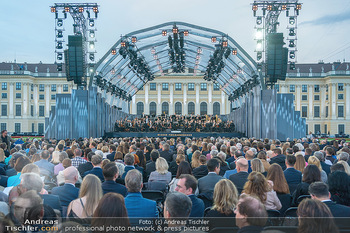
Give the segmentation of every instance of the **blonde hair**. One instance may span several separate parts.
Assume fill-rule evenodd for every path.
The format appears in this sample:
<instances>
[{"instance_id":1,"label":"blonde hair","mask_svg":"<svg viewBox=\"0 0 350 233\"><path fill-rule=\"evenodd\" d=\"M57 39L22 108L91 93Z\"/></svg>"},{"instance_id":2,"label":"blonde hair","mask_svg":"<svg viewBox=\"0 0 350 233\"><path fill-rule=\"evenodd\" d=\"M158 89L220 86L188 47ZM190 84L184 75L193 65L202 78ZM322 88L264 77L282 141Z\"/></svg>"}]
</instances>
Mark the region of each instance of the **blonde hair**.
<instances>
[{"instance_id":1,"label":"blonde hair","mask_svg":"<svg viewBox=\"0 0 350 233\"><path fill-rule=\"evenodd\" d=\"M191 165L193 169L196 168L200 166L199 158L201 154L202 153L198 150L197 150L193 153L192 158Z\"/></svg>"},{"instance_id":2,"label":"blonde hair","mask_svg":"<svg viewBox=\"0 0 350 233\"><path fill-rule=\"evenodd\" d=\"M216 210L227 215L231 214L236 206L238 202L238 192L236 187L232 182L231 180L226 179L222 179L215 185L214 189L213 198L213 202L214 204L212 208L214 210Z\"/></svg>"},{"instance_id":3,"label":"blonde hair","mask_svg":"<svg viewBox=\"0 0 350 233\"><path fill-rule=\"evenodd\" d=\"M315 165L320 169L318 170L322 171L322 169L319 159L315 156L310 156L308 160L308 165L311 164Z\"/></svg>"},{"instance_id":4,"label":"blonde hair","mask_svg":"<svg viewBox=\"0 0 350 233\"><path fill-rule=\"evenodd\" d=\"M3 162L5 159L5 154L3 149L1 147L0 150L0 162Z\"/></svg>"},{"instance_id":5,"label":"blonde hair","mask_svg":"<svg viewBox=\"0 0 350 233\"><path fill-rule=\"evenodd\" d=\"M32 163L25 165L22 170L21 173L21 174L30 173L35 173L39 175L40 175L40 170L38 166L35 164Z\"/></svg>"},{"instance_id":6,"label":"blonde hair","mask_svg":"<svg viewBox=\"0 0 350 233\"><path fill-rule=\"evenodd\" d=\"M108 146L103 146L101 149L103 153L105 153L109 151L109 150Z\"/></svg>"},{"instance_id":7,"label":"blonde hair","mask_svg":"<svg viewBox=\"0 0 350 233\"><path fill-rule=\"evenodd\" d=\"M52 154L52 158L51 163L60 163L59 156L60 158L60 152L58 151L54 151Z\"/></svg>"},{"instance_id":8,"label":"blonde hair","mask_svg":"<svg viewBox=\"0 0 350 233\"><path fill-rule=\"evenodd\" d=\"M158 158L157 158L156 162L155 166L156 164L156 171L161 174L165 174L169 171L168 170L169 167L167 162L164 158L160 157Z\"/></svg>"},{"instance_id":9,"label":"blonde hair","mask_svg":"<svg viewBox=\"0 0 350 233\"><path fill-rule=\"evenodd\" d=\"M91 174L87 174L89 175L85 176L82 182L79 194L79 198L86 197L85 207L87 215L92 216L94 211L103 195L102 190L101 182L99 178L96 176Z\"/></svg>"},{"instance_id":10,"label":"blonde hair","mask_svg":"<svg viewBox=\"0 0 350 233\"><path fill-rule=\"evenodd\" d=\"M261 160L257 158L253 158L255 159L251 160L251 167L252 171L260 172L261 173L265 172L265 169Z\"/></svg>"},{"instance_id":11,"label":"blonde hair","mask_svg":"<svg viewBox=\"0 0 350 233\"><path fill-rule=\"evenodd\" d=\"M65 146L65 141L64 140L60 140L58 144L56 145L63 144L61 145Z\"/></svg>"},{"instance_id":12,"label":"blonde hair","mask_svg":"<svg viewBox=\"0 0 350 233\"><path fill-rule=\"evenodd\" d=\"M343 165L346 173L349 175L350 175L350 167L348 163L342 160L341 160L336 163L338 163Z\"/></svg>"}]
</instances>

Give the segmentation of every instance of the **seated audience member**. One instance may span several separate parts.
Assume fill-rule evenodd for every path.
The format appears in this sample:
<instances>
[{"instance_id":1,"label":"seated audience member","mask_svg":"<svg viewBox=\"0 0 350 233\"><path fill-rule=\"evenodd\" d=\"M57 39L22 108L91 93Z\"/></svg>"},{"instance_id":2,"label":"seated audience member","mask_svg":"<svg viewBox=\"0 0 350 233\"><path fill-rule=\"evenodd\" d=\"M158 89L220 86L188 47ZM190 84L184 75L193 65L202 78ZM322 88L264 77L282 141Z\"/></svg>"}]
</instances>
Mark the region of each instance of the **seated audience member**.
<instances>
[{"instance_id":1,"label":"seated audience member","mask_svg":"<svg viewBox=\"0 0 350 233\"><path fill-rule=\"evenodd\" d=\"M54 168L54 175L58 175L59 172L64 170L65 169L62 163L64 159L68 158L68 156L66 152L62 152L54 151L53 154L57 154L59 158L59 162Z\"/></svg>"},{"instance_id":2,"label":"seated audience member","mask_svg":"<svg viewBox=\"0 0 350 233\"><path fill-rule=\"evenodd\" d=\"M16 161L14 167L17 173L17 175L8 177L7 184L8 187L17 186L19 183L20 185L20 180L21 172L24 167L25 166L31 163L29 159L25 156L20 156Z\"/></svg>"},{"instance_id":3,"label":"seated audience member","mask_svg":"<svg viewBox=\"0 0 350 233\"><path fill-rule=\"evenodd\" d=\"M224 178L219 175L220 169L220 164L218 160L214 158L215 159L210 159L207 164L208 171L208 175L207 175L203 177L198 180L198 186L199 194L210 194L212 197L216 183L222 179Z\"/></svg>"},{"instance_id":4,"label":"seated audience member","mask_svg":"<svg viewBox=\"0 0 350 233\"><path fill-rule=\"evenodd\" d=\"M277 196L276 192L273 190L273 186L272 182L268 182L266 178L260 173L256 172L251 172L248 177L248 180L244 186L244 188L243 193L257 196L260 200L265 206L266 210L280 210L282 207L281 203Z\"/></svg>"},{"instance_id":5,"label":"seated audience member","mask_svg":"<svg viewBox=\"0 0 350 233\"><path fill-rule=\"evenodd\" d=\"M178 180L179 182L179 177L184 174L188 174L192 175L192 170L190 164L186 161L182 161L178 167L177 174L176 172L176 177L173 178L169 184L169 192L174 192L177 186Z\"/></svg>"},{"instance_id":6,"label":"seated audience member","mask_svg":"<svg viewBox=\"0 0 350 233\"><path fill-rule=\"evenodd\" d=\"M157 159L160 157L159 152L158 150L153 149L150 154L151 161L150 162L146 164L146 174L148 178L151 173L152 172L156 170L155 164Z\"/></svg>"},{"instance_id":7,"label":"seated audience member","mask_svg":"<svg viewBox=\"0 0 350 233\"><path fill-rule=\"evenodd\" d=\"M83 164L80 164L78 167L78 169L80 176L83 176L85 172L89 171L94 168L93 167L93 166L91 162L92 156L96 154L92 152L90 152L86 155L87 159L87 162Z\"/></svg>"},{"instance_id":8,"label":"seated audience member","mask_svg":"<svg viewBox=\"0 0 350 233\"><path fill-rule=\"evenodd\" d=\"M178 181L176 186L175 191L180 192L186 195L191 199L192 205L192 209L190 214L189 217L203 217L204 213L204 206L205 208L203 201L195 196L195 190L196 192L198 182L195 177L189 174L183 174L179 177L179 181Z\"/></svg>"},{"instance_id":9,"label":"seated audience member","mask_svg":"<svg viewBox=\"0 0 350 233\"><path fill-rule=\"evenodd\" d=\"M314 156L310 156L308 160L308 164L311 165L311 164L316 165L319 169L321 173L321 181L325 183L329 182L327 180L327 176L326 172L322 170L322 168L320 164L320 162L318 158Z\"/></svg>"},{"instance_id":10,"label":"seated audience member","mask_svg":"<svg viewBox=\"0 0 350 233\"><path fill-rule=\"evenodd\" d=\"M297 170L303 173L305 168L307 165L303 156L300 152L299 152L295 154L296 159L295 168Z\"/></svg>"},{"instance_id":11,"label":"seated audience member","mask_svg":"<svg viewBox=\"0 0 350 233\"><path fill-rule=\"evenodd\" d=\"M322 182L315 182L309 185L309 192L311 196L312 199L315 199L320 201L327 205L331 212L334 218L335 217L345 217L349 218L350 216L350 207L344 206L346 205L341 205L334 202L330 199L331 195L328 189L328 185Z\"/></svg>"},{"instance_id":12,"label":"seated audience member","mask_svg":"<svg viewBox=\"0 0 350 233\"><path fill-rule=\"evenodd\" d=\"M344 161L341 160L336 163L341 164L344 166L344 170L346 174L350 176L350 167L348 163Z\"/></svg>"},{"instance_id":13,"label":"seated audience member","mask_svg":"<svg viewBox=\"0 0 350 233\"><path fill-rule=\"evenodd\" d=\"M328 180L329 190L331 194L331 200L339 204L343 205L350 206L350 186L349 177L345 172L339 171L334 171L336 172L332 172L328 177Z\"/></svg>"},{"instance_id":14,"label":"seated audience member","mask_svg":"<svg viewBox=\"0 0 350 233\"><path fill-rule=\"evenodd\" d=\"M302 181L296 188L295 192L293 194L293 205L297 206L298 205L297 200L299 196L305 195L309 195L308 189L310 184L317 181L321 181L321 174L319 168L315 165L308 165L305 169L303 174Z\"/></svg>"},{"instance_id":15,"label":"seated audience member","mask_svg":"<svg viewBox=\"0 0 350 233\"><path fill-rule=\"evenodd\" d=\"M215 185L213 197L213 205L210 210L206 213L205 217L210 218L214 217L219 219L211 220L209 218L209 226L210 230L216 227L235 227L235 222L232 220L235 216L234 210L238 202L238 192L235 186L230 180L226 179L222 179Z\"/></svg>"},{"instance_id":16,"label":"seated audience member","mask_svg":"<svg viewBox=\"0 0 350 233\"><path fill-rule=\"evenodd\" d=\"M86 160L81 157L82 155L82 150L78 148L74 150L73 158L71 159L72 161L72 166L76 167L77 169L81 163L82 164L83 164L87 162Z\"/></svg>"},{"instance_id":17,"label":"seated audience member","mask_svg":"<svg viewBox=\"0 0 350 233\"><path fill-rule=\"evenodd\" d=\"M134 169L128 172L125 178L125 183L128 193L125 199L125 204L127 211L129 217L132 225L138 225L139 223L136 218L158 218L159 214L157 209L157 205L155 201L147 199L142 196L141 192L143 185L143 178L141 173L138 170Z\"/></svg>"},{"instance_id":18,"label":"seated audience member","mask_svg":"<svg viewBox=\"0 0 350 233\"><path fill-rule=\"evenodd\" d=\"M294 166L296 162L296 157L293 155L288 155L287 154L285 164L286 162L286 170L284 170L284 175L289 187L290 193L293 194L298 184L301 183L302 179L302 173L294 168Z\"/></svg>"},{"instance_id":19,"label":"seated audience member","mask_svg":"<svg viewBox=\"0 0 350 233\"><path fill-rule=\"evenodd\" d=\"M104 180L102 169L101 167L102 163L102 157L98 155L93 155L95 156L92 156L91 162L93 166L93 167L90 171L86 171L83 176L83 179L86 175L91 174L92 174L96 176L103 182Z\"/></svg>"},{"instance_id":20,"label":"seated audience member","mask_svg":"<svg viewBox=\"0 0 350 233\"><path fill-rule=\"evenodd\" d=\"M115 193L107 193L102 197L97 206L94 212L92 221L91 222L91 227L96 230L92 232L101 232L100 228L104 229L107 227L113 227L121 229L125 228L125 231L120 230L116 232L127 233L130 225L128 217L127 208L126 210L124 198L122 195Z\"/></svg>"},{"instance_id":21,"label":"seated audience member","mask_svg":"<svg viewBox=\"0 0 350 233\"><path fill-rule=\"evenodd\" d=\"M201 154L202 153L198 150L197 150L193 152L192 156L191 165L192 169L194 169L200 166L199 158Z\"/></svg>"},{"instance_id":22,"label":"seated audience member","mask_svg":"<svg viewBox=\"0 0 350 233\"><path fill-rule=\"evenodd\" d=\"M74 200L78 198L79 194L79 189L75 187L75 184L78 180L78 171L75 167L71 166L63 170L64 180L64 184L63 186L55 187L51 190L51 194L53 194L59 196L60 200L62 206L67 207L68 207L69 203Z\"/></svg>"},{"instance_id":23,"label":"seated audience member","mask_svg":"<svg viewBox=\"0 0 350 233\"><path fill-rule=\"evenodd\" d=\"M205 155L201 155L199 158L199 160L200 166L194 169L193 170L193 174L197 180L198 179L199 179L207 175L208 173L208 169L206 164L207 162L206 157Z\"/></svg>"},{"instance_id":24,"label":"seated audience member","mask_svg":"<svg viewBox=\"0 0 350 233\"><path fill-rule=\"evenodd\" d=\"M110 145L109 147L109 151L110 153L106 155L106 158L113 162L114 160L115 162L116 147L115 145Z\"/></svg>"},{"instance_id":25,"label":"seated audience member","mask_svg":"<svg viewBox=\"0 0 350 233\"><path fill-rule=\"evenodd\" d=\"M251 160L251 170L254 171L262 173L266 178L267 173L264 168L263 164L261 160L257 158L255 158Z\"/></svg>"},{"instance_id":26,"label":"seated audience member","mask_svg":"<svg viewBox=\"0 0 350 233\"><path fill-rule=\"evenodd\" d=\"M335 159L335 152L334 148L333 148L329 146L328 145L325 151L326 153L325 162L326 164L331 165L334 163Z\"/></svg>"},{"instance_id":27,"label":"seated audience member","mask_svg":"<svg viewBox=\"0 0 350 233\"><path fill-rule=\"evenodd\" d=\"M127 190L125 186L115 182L119 175L118 167L116 166L115 162L108 162L103 168L103 173L105 181L105 182L102 183L102 187L103 193L104 194L111 192L118 193L125 197L127 194Z\"/></svg>"},{"instance_id":28,"label":"seated audience member","mask_svg":"<svg viewBox=\"0 0 350 233\"><path fill-rule=\"evenodd\" d=\"M59 158L60 152L58 151L54 151L51 153L49 154L52 154L52 158L51 158L50 162L55 165L55 168L60 162Z\"/></svg>"},{"instance_id":29,"label":"seated audience member","mask_svg":"<svg viewBox=\"0 0 350 233\"><path fill-rule=\"evenodd\" d=\"M285 162L286 156L282 154L281 148L277 148L272 150L273 151L272 156L270 162L270 164L276 163L280 165L282 168L282 170L285 170L286 168Z\"/></svg>"},{"instance_id":30,"label":"seated audience member","mask_svg":"<svg viewBox=\"0 0 350 233\"><path fill-rule=\"evenodd\" d=\"M79 221L80 219L83 223L88 221L83 219L92 217L95 210L99 202L103 195L101 185L101 180L96 176L91 174L87 174L84 178L80 188L79 194L79 198L72 201L69 205L67 211L67 215L70 219Z\"/></svg>"},{"instance_id":31,"label":"seated audience member","mask_svg":"<svg viewBox=\"0 0 350 233\"><path fill-rule=\"evenodd\" d=\"M13 220L14 224L25 225L25 221L29 218L27 218L27 214L32 208L37 206L43 204L43 200L42 199L37 193L35 190L31 190L25 192L18 197L14 203L9 216L11 220Z\"/></svg>"},{"instance_id":32,"label":"seated audience member","mask_svg":"<svg viewBox=\"0 0 350 233\"><path fill-rule=\"evenodd\" d=\"M176 159L170 163L169 168L169 172L171 172L172 176L175 176L177 172L179 165L182 161L185 161L185 155L183 153L179 153L176 155Z\"/></svg>"},{"instance_id":33,"label":"seated audience member","mask_svg":"<svg viewBox=\"0 0 350 233\"><path fill-rule=\"evenodd\" d=\"M220 170L219 175L222 176L224 175L226 171L230 170L230 168L228 164L225 160L226 160L226 154L223 152L219 152L215 158L219 160L220 164Z\"/></svg>"},{"instance_id":34,"label":"seated audience member","mask_svg":"<svg viewBox=\"0 0 350 233\"><path fill-rule=\"evenodd\" d=\"M60 171L56 177L57 183L59 185L61 185L65 183L64 173L63 171L65 170L61 171ZM64 168L65 169L71 166L71 160L68 158L67 158L63 160L62 164Z\"/></svg>"},{"instance_id":35,"label":"seated audience member","mask_svg":"<svg viewBox=\"0 0 350 233\"><path fill-rule=\"evenodd\" d=\"M306 198L299 204L297 212L299 225L298 226L298 232L311 232L326 233L330 232L335 233L339 232L338 228L335 223L331 212L327 205L318 200Z\"/></svg>"},{"instance_id":36,"label":"seated audience member","mask_svg":"<svg viewBox=\"0 0 350 233\"><path fill-rule=\"evenodd\" d=\"M320 162L322 169L327 173L327 177L329 175L330 171L330 169L331 165L326 164L325 161L325 154L321 151L316 151L315 153L314 151L314 156L318 158Z\"/></svg>"},{"instance_id":37,"label":"seated audience member","mask_svg":"<svg viewBox=\"0 0 350 233\"><path fill-rule=\"evenodd\" d=\"M249 175L248 170L248 162L246 159L242 158L241 158L237 160L236 165L237 173L235 174L230 175L229 178L237 188L239 194L241 193L243 189Z\"/></svg>"},{"instance_id":38,"label":"seated audience member","mask_svg":"<svg viewBox=\"0 0 350 233\"><path fill-rule=\"evenodd\" d=\"M286 180L283 172L281 167L277 164L272 164L267 175L267 180L272 181L273 185L273 190L278 194L289 194L290 192L288 184Z\"/></svg>"},{"instance_id":39,"label":"seated audience member","mask_svg":"<svg viewBox=\"0 0 350 233\"><path fill-rule=\"evenodd\" d=\"M161 157L156 160L156 171L152 172L151 172L148 182L163 182L167 184L171 181L172 174L168 171L168 164L166 160L163 158Z\"/></svg>"},{"instance_id":40,"label":"seated audience member","mask_svg":"<svg viewBox=\"0 0 350 233\"><path fill-rule=\"evenodd\" d=\"M48 162L48 160L50 156L49 151L45 150L43 150L40 155L41 156L41 160L34 163L35 164L40 168L40 171L41 175L46 177L47 178L52 178L54 174L54 164Z\"/></svg>"},{"instance_id":41,"label":"seated audience member","mask_svg":"<svg viewBox=\"0 0 350 233\"><path fill-rule=\"evenodd\" d=\"M170 145L167 143L166 142L163 146L162 151L160 153L160 157L164 158L169 164L173 159L173 154L174 153L170 152Z\"/></svg>"},{"instance_id":42,"label":"seated audience member","mask_svg":"<svg viewBox=\"0 0 350 233\"><path fill-rule=\"evenodd\" d=\"M142 175L144 175L144 171L143 168L139 167L140 166L135 167L134 165L135 161L135 158L133 154L129 153L127 153L124 158L125 165L124 172L122 176L122 177L124 180L126 176L129 171L135 169L139 170Z\"/></svg>"},{"instance_id":43,"label":"seated audience member","mask_svg":"<svg viewBox=\"0 0 350 233\"><path fill-rule=\"evenodd\" d=\"M330 167L330 173L332 173L336 171L346 172L345 171L345 167L342 165L344 164L338 163L334 164Z\"/></svg>"},{"instance_id":44,"label":"seated audience member","mask_svg":"<svg viewBox=\"0 0 350 233\"><path fill-rule=\"evenodd\" d=\"M237 232L239 233L247 232L252 233L257 233L261 232L267 221L268 215L266 210L264 206L259 199L245 194L242 194L239 199L237 206L234 212L235 214L236 225L241 229Z\"/></svg>"}]
</instances>

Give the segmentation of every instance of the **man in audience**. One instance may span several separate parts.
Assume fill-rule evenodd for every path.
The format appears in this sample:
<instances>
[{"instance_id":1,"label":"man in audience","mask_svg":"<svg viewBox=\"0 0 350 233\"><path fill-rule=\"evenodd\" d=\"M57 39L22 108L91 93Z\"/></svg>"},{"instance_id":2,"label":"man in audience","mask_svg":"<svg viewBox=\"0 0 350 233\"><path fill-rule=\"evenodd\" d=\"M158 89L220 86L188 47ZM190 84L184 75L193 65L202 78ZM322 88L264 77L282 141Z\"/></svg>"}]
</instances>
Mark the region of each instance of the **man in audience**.
<instances>
[{"instance_id":1,"label":"man in audience","mask_svg":"<svg viewBox=\"0 0 350 233\"><path fill-rule=\"evenodd\" d=\"M83 164L87 162L86 160L85 160L81 157L82 153L81 149L78 148L74 150L74 156L71 160L72 162L72 166L75 166L73 167L78 168L80 164Z\"/></svg>"},{"instance_id":2,"label":"man in audience","mask_svg":"<svg viewBox=\"0 0 350 233\"><path fill-rule=\"evenodd\" d=\"M93 167L90 171L86 171L83 176L84 177L89 174L91 174L96 175L103 183L104 179L102 169L101 167L102 163L102 157L99 155L93 155L91 160Z\"/></svg>"},{"instance_id":3,"label":"man in audience","mask_svg":"<svg viewBox=\"0 0 350 233\"><path fill-rule=\"evenodd\" d=\"M85 172L90 171L93 167L92 163L91 162L92 156L95 155L93 152L89 152L87 155L87 162L79 165L78 168L78 170L80 174L80 176L83 176Z\"/></svg>"},{"instance_id":4,"label":"man in audience","mask_svg":"<svg viewBox=\"0 0 350 233\"><path fill-rule=\"evenodd\" d=\"M94 142L94 141L90 143L89 147L91 150L91 151L95 153L97 149L96 148L97 145L96 142Z\"/></svg>"},{"instance_id":5,"label":"man in audience","mask_svg":"<svg viewBox=\"0 0 350 233\"><path fill-rule=\"evenodd\" d=\"M159 151L154 149L153 151L152 149L150 156L151 160L150 162L146 164L146 168L145 173L146 171L146 175L148 178L151 173L156 170L155 163L157 159L158 159L160 155L159 156Z\"/></svg>"},{"instance_id":6,"label":"man in audience","mask_svg":"<svg viewBox=\"0 0 350 233\"><path fill-rule=\"evenodd\" d=\"M116 147L115 145L111 145L109 146L110 154L107 155L107 160L108 158L111 162L115 161L114 156L115 158L116 151Z\"/></svg>"},{"instance_id":7,"label":"man in audience","mask_svg":"<svg viewBox=\"0 0 350 233\"><path fill-rule=\"evenodd\" d=\"M332 213L333 217L338 217L349 218L350 216L350 207L345 206L343 205L337 204L330 199L331 195L328 188L328 185L322 182L315 182L310 184L309 188L309 192L311 196L312 199L316 199L326 204Z\"/></svg>"},{"instance_id":8,"label":"man in audience","mask_svg":"<svg viewBox=\"0 0 350 233\"><path fill-rule=\"evenodd\" d=\"M248 150L247 152L246 150L245 157L245 158L248 162L248 173L251 173L252 172L251 165L251 160L254 159L255 156L253 151L252 150Z\"/></svg>"},{"instance_id":9,"label":"man in audience","mask_svg":"<svg viewBox=\"0 0 350 233\"><path fill-rule=\"evenodd\" d=\"M345 172L345 169L343 165L344 164L338 163L334 164L330 167L330 173L332 173L336 171L340 171Z\"/></svg>"},{"instance_id":10,"label":"man in audience","mask_svg":"<svg viewBox=\"0 0 350 233\"><path fill-rule=\"evenodd\" d=\"M173 156L171 152L170 151L170 147L168 143L165 143L162 148L163 148L161 152L160 153L160 157L162 157L167 160L168 163L172 162L173 158Z\"/></svg>"},{"instance_id":11,"label":"man in audience","mask_svg":"<svg viewBox=\"0 0 350 233\"><path fill-rule=\"evenodd\" d=\"M234 158L235 160L229 164L230 168L233 170L237 169L236 168L236 162L239 157L243 157L242 154L243 153L239 150L236 150L234 153ZM233 174L237 173L235 172L233 173L231 174ZM229 175L228 177L224 177L228 179Z\"/></svg>"},{"instance_id":12,"label":"man in audience","mask_svg":"<svg viewBox=\"0 0 350 233\"><path fill-rule=\"evenodd\" d=\"M115 162L110 162L103 166L103 173L105 180L106 181L102 183L102 189L104 194L108 193L109 192L113 192L118 193L125 197L127 193L127 190L125 186L115 182L119 175L118 167L116 166Z\"/></svg>"},{"instance_id":13,"label":"man in audience","mask_svg":"<svg viewBox=\"0 0 350 233\"><path fill-rule=\"evenodd\" d=\"M135 169L134 162L135 164L135 158L133 154L128 153L128 154L125 155L124 160L125 165L126 165L124 169L124 173L123 173L122 177L124 180L126 176L129 171ZM144 171L142 167L138 166L137 165L136 169L139 170L142 175L144 175Z\"/></svg>"},{"instance_id":14,"label":"man in audience","mask_svg":"<svg viewBox=\"0 0 350 233\"><path fill-rule=\"evenodd\" d=\"M248 162L246 159L242 158L241 158L237 160L236 165L237 173L235 174L230 175L229 178L235 185L240 195L241 191L242 192L244 185L246 182L249 174L248 171Z\"/></svg>"},{"instance_id":15,"label":"man in audience","mask_svg":"<svg viewBox=\"0 0 350 233\"><path fill-rule=\"evenodd\" d=\"M237 232L240 233L247 232L252 233L260 233L265 225L267 221L268 215L264 205L261 201L254 197L245 194L241 194L237 207L234 212L236 215L236 225L241 229Z\"/></svg>"},{"instance_id":16,"label":"man in audience","mask_svg":"<svg viewBox=\"0 0 350 233\"><path fill-rule=\"evenodd\" d=\"M219 175L220 171L220 164L218 160L214 158L212 159L210 159L207 164L208 171L208 175L207 175L203 177L198 180L198 184L199 194L206 193L208 193L213 194L214 188L216 183L222 179L224 178Z\"/></svg>"},{"instance_id":17,"label":"man in audience","mask_svg":"<svg viewBox=\"0 0 350 233\"><path fill-rule=\"evenodd\" d=\"M320 162L322 169L323 170L327 173L327 177L329 175L330 171L330 169L331 165L325 163L325 157L324 153L320 151L316 151L315 153L314 151L314 156L318 158Z\"/></svg>"},{"instance_id":18,"label":"man in audience","mask_svg":"<svg viewBox=\"0 0 350 233\"><path fill-rule=\"evenodd\" d=\"M302 173L294 168L294 166L296 162L296 157L293 155L287 155L286 158L285 163L287 168L286 169L284 172L285 177L287 182L289 186L290 193L293 194L298 184L301 183L302 179Z\"/></svg>"},{"instance_id":19,"label":"man in audience","mask_svg":"<svg viewBox=\"0 0 350 233\"><path fill-rule=\"evenodd\" d=\"M234 156L235 155L235 151L238 149L234 146L231 146L230 149L230 156L226 161L229 165L236 160ZM232 168L230 165L231 169L232 169Z\"/></svg>"},{"instance_id":20,"label":"man in audience","mask_svg":"<svg viewBox=\"0 0 350 233\"><path fill-rule=\"evenodd\" d=\"M137 154L136 153L137 147L135 145L131 145L129 149L129 153L133 155Z\"/></svg>"},{"instance_id":21,"label":"man in audience","mask_svg":"<svg viewBox=\"0 0 350 233\"><path fill-rule=\"evenodd\" d=\"M193 170L192 172L193 176L197 179L199 179L207 175L208 173L208 169L206 164L207 160L205 155L200 155L199 159L200 165L200 166L194 169Z\"/></svg>"},{"instance_id":22,"label":"man in audience","mask_svg":"<svg viewBox=\"0 0 350 233\"><path fill-rule=\"evenodd\" d=\"M304 158L306 162L307 162L310 156L312 156L313 151L312 150L311 148L306 148L305 150L305 154Z\"/></svg>"},{"instance_id":23,"label":"man in audience","mask_svg":"<svg viewBox=\"0 0 350 233\"><path fill-rule=\"evenodd\" d=\"M54 174L54 164L53 164L48 161L49 157L50 156L48 151L47 150L43 150L40 155L41 158L42 159L34 163L36 165L40 168L40 173L42 176L46 176L48 178L52 178Z\"/></svg>"},{"instance_id":24,"label":"man in audience","mask_svg":"<svg viewBox=\"0 0 350 233\"><path fill-rule=\"evenodd\" d=\"M286 165L285 162L286 156L282 154L282 152L281 148L275 148L274 150L273 148L272 158L271 156L270 164L276 163L280 165L282 168L282 170L285 170L286 169Z\"/></svg>"},{"instance_id":25,"label":"man in audience","mask_svg":"<svg viewBox=\"0 0 350 233\"><path fill-rule=\"evenodd\" d=\"M10 218L14 218L15 224L17 223L21 225L26 225L24 224L27 219L27 215L28 213L32 208L37 206L43 204L43 200L42 199L34 190L30 190L25 192L17 198L13 205L13 208L11 208ZM8 231L11 232L13 231Z\"/></svg>"},{"instance_id":26,"label":"man in audience","mask_svg":"<svg viewBox=\"0 0 350 233\"><path fill-rule=\"evenodd\" d=\"M179 178L179 180L176 186L175 191L180 192L188 196L191 200L192 204L192 208L191 212L189 216L192 217L203 217L204 213L204 209L205 207L203 201L195 196L195 192L197 188L198 181L197 180L194 176L187 174L182 174Z\"/></svg>"},{"instance_id":27,"label":"man in audience","mask_svg":"<svg viewBox=\"0 0 350 233\"><path fill-rule=\"evenodd\" d=\"M325 163L331 166L334 162L336 158L334 158L335 152L333 148L329 146L327 147L325 153L326 151Z\"/></svg>"},{"instance_id":28,"label":"man in audience","mask_svg":"<svg viewBox=\"0 0 350 233\"><path fill-rule=\"evenodd\" d=\"M131 225L137 225L138 223L137 218L158 218L159 214L157 209L157 205L155 201L147 199L142 197L141 191L143 186L143 178L141 173L138 170L134 169L129 171L125 178L125 183L128 193L125 199L125 204L130 220Z\"/></svg>"}]
</instances>

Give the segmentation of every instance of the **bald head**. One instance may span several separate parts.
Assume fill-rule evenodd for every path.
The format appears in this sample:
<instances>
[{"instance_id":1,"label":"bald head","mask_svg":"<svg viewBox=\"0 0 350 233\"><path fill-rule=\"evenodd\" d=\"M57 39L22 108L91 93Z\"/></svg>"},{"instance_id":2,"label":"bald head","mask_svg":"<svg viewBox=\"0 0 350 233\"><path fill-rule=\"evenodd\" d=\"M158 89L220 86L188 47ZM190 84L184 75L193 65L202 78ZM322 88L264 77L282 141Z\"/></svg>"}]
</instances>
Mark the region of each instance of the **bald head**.
<instances>
[{"instance_id":1,"label":"bald head","mask_svg":"<svg viewBox=\"0 0 350 233\"><path fill-rule=\"evenodd\" d=\"M252 150L248 150L245 155L245 156L247 160L251 160L254 159L254 152Z\"/></svg>"},{"instance_id":2,"label":"bald head","mask_svg":"<svg viewBox=\"0 0 350 233\"><path fill-rule=\"evenodd\" d=\"M242 171L247 172L248 170L248 162L245 158L241 158L237 160L236 166L237 168L237 172L241 172Z\"/></svg>"},{"instance_id":3,"label":"bald head","mask_svg":"<svg viewBox=\"0 0 350 233\"><path fill-rule=\"evenodd\" d=\"M65 183L70 183L75 184L78 179L78 170L73 166L69 166L71 167L67 167L63 172L64 177L65 179Z\"/></svg>"}]
</instances>

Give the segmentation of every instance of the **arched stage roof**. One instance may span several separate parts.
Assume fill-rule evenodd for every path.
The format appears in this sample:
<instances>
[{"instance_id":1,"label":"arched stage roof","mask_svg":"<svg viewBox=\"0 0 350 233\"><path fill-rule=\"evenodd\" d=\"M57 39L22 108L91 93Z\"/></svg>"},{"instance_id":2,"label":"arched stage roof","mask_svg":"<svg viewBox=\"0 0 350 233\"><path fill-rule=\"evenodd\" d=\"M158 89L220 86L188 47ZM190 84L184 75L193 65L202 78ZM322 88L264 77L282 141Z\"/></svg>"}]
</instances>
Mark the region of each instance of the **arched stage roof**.
<instances>
[{"instance_id":1,"label":"arched stage roof","mask_svg":"<svg viewBox=\"0 0 350 233\"><path fill-rule=\"evenodd\" d=\"M147 82L152 80L156 77L169 75L175 76L179 73L185 72L185 69L190 69L190 75L203 76L205 80L212 81L219 84L222 91L229 95L246 90L258 84L257 78L259 74L256 63L248 53L232 38L226 34L217 30L206 28L183 22L168 22L162 24L129 33L119 39L102 58L95 66L95 75L93 79L93 84L108 92L123 99L128 100L140 90Z\"/></svg>"}]
</instances>

